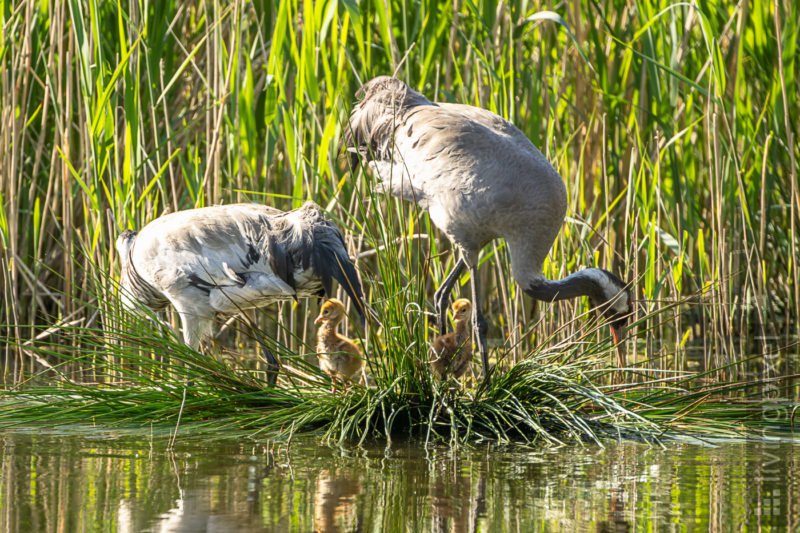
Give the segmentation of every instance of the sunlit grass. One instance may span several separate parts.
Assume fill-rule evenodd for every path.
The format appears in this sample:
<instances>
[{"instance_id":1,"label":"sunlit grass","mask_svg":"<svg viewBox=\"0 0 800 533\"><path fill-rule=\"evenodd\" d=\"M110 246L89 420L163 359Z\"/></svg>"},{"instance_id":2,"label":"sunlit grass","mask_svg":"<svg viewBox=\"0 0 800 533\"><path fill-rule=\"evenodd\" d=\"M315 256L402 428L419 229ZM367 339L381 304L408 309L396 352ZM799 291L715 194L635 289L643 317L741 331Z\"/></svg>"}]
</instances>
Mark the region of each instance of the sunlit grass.
<instances>
[{"instance_id":1,"label":"sunlit grass","mask_svg":"<svg viewBox=\"0 0 800 533\"><path fill-rule=\"evenodd\" d=\"M381 322L369 321L366 331L354 331L367 355L369 386L353 384L332 394L329 380L309 358L315 359L310 347L299 353L265 331L258 331L259 339L281 358L283 366L277 387L269 387L262 358L249 342L238 343L214 357L196 352L184 345L167 324L144 308L132 313L113 305L105 307L103 327L64 324L41 331L32 342L2 339L45 368L28 374L6 390L0 403L0 427L69 427L90 425L101 430L172 427L173 435L254 436L289 439L296 434L314 433L336 443L414 436L426 443L518 442L541 446L596 442L609 438L635 439L655 443L677 438L747 437L758 431L785 431L791 428L790 417L768 421L762 416L767 403L755 400L762 382L709 384L702 375L665 373L638 365L624 371L624 384L613 378L621 371L610 366L612 345L593 341L603 324L592 322L587 333L558 342L550 338L538 349L519 355L517 346L498 346L492 362L498 366L490 386L481 379L479 365L474 365L475 377L439 382L429 369L431 329L424 303L424 285L400 274L415 260L401 248L384 246L374 274L382 283L373 285L372 306ZM768 406L789 409L786 400Z\"/></svg>"}]
</instances>

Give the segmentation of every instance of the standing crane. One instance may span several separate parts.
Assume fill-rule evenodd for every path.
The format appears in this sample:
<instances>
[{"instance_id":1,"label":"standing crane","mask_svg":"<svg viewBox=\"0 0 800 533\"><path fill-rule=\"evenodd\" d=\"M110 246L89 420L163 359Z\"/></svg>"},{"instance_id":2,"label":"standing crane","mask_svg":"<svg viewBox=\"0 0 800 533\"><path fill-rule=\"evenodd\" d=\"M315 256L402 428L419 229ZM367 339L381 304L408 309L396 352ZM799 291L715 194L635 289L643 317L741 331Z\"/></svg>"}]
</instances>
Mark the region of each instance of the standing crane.
<instances>
[{"instance_id":1,"label":"standing crane","mask_svg":"<svg viewBox=\"0 0 800 533\"><path fill-rule=\"evenodd\" d=\"M476 309L472 316L487 384L490 376L486 337L487 326L479 303L477 267L480 250L493 239L501 238L506 241L511 257L513 276L526 293L535 299L550 302L586 295L609 322L618 352L620 366L626 366L623 346L624 326L632 311L632 299L626 283L607 270L594 268L580 270L561 280L547 280L542 273L542 265L564 221L567 206L566 189L561 177L529 139L510 122L487 110L467 105L451 103L434 103L396 78L382 76L365 83L357 93L358 102L351 113L345 141L355 163L360 159L366 162L384 190L427 209L431 220L460 250L460 258L434 296L440 332L444 332L449 296L457 279L467 267L471 277L471 300Z\"/></svg>"},{"instance_id":2,"label":"standing crane","mask_svg":"<svg viewBox=\"0 0 800 533\"><path fill-rule=\"evenodd\" d=\"M138 232L127 230L118 237L116 247L121 259L122 303L133 310L140 304L157 311L171 304L180 316L184 342L196 350L213 338L214 320L217 314L232 315L246 309L259 308L279 300L319 296L333 296L332 281L336 279L355 304L363 320L365 312L361 285L339 229L325 217L321 208L311 201L299 208L288 212L257 204L235 204L186 210L165 215L151 222ZM278 359L266 349L270 384L274 385L279 367Z\"/></svg>"}]
</instances>

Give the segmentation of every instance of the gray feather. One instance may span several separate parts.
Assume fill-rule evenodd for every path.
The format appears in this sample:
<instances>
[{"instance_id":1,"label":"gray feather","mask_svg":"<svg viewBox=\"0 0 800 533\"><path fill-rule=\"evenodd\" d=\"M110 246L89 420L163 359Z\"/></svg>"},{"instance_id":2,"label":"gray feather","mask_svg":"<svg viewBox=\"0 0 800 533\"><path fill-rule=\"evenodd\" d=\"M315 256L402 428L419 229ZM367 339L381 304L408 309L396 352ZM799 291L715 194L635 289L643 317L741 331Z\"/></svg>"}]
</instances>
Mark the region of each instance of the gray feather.
<instances>
[{"instance_id":1,"label":"gray feather","mask_svg":"<svg viewBox=\"0 0 800 533\"><path fill-rule=\"evenodd\" d=\"M125 230L117 239L115 244L119 255L121 266L121 275L120 279L121 297L123 304L130 308L135 308L137 301L143 305L157 311L166 307L168 301L159 290L147 282L138 272L131 260L131 254L137 238L137 232L130 230Z\"/></svg>"},{"instance_id":2,"label":"gray feather","mask_svg":"<svg viewBox=\"0 0 800 533\"><path fill-rule=\"evenodd\" d=\"M428 210L431 221L460 249L463 260L458 268L469 265L474 299L478 296L477 262L481 249L493 239L504 238L511 254L513 276L532 297L548 299L586 295L602 304L614 299L618 302L612 306L615 319L630 308L630 295L606 271L591 269L557 282L545 279L541 271L542 265L563 223L567 206L566 189L562 179L545 157L518 128L503 118L485 109L454 103L434 103L399 80L383 76L369 81L357 92L358 101L351 113L345 139L348 154L365 162L382 189L397 197L411 201ZM474 301L473 327L476 332L487 378L490 372L479 302ZM435 296L440 328L444 330L447 302L455 277L448 276L447 281Z\"/></svg>"}]
</instances>

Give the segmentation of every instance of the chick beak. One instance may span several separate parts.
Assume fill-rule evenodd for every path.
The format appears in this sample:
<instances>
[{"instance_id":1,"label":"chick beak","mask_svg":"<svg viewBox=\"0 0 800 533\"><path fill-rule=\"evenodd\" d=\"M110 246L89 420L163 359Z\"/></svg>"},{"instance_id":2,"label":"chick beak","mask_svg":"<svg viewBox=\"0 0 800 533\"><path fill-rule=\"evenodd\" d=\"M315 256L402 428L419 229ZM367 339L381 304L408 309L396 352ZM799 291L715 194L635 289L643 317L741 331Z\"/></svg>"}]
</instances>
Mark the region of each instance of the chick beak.
<instances>
[{"instance_id":1,"label":"chick beak","mask_svg":"<svg viewBox=\"0 0 800 533\"><path fill-rule=\"evenodd\" d=\"M322 315L321 315L317 317L314 322L315 325L318 326L322 323L323 319Z\"/></svg>"},{"instance_id":2,"label":"chick beak","mask_svg":"<svg viewBox=\"0 0 800 533\"><path fill-rule=\"evenodd\" d=\"M610 325L610 328L614 344L617 350L618 360L618 366L621 368L627 367L626 362L625 337L625 330L624 326L618 326Z\"/></svg>"}]
</instances>

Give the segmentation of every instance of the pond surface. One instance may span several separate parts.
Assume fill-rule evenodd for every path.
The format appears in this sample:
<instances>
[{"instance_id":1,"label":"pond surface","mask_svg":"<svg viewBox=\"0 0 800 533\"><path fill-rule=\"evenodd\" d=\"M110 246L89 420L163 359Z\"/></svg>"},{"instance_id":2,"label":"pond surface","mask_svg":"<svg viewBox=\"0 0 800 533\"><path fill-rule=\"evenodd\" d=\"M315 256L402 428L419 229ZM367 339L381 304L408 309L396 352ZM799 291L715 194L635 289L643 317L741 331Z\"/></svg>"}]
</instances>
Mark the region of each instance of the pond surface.
<instances>
[{"instance_id":1,"label":"pond surface","mask_svg":"<svg viewBox=\"0 0 800 533\"><path fill-rule=\"evenodd\" d=\"M426 449L417 442L354 449L321 446L317 439L305 438L286 443L179 439L170 453L167 438L95 437L28 432L0 434L0 532L181 531L186 532L271 531L467 532L598 531L800 531L800 446L786 443L730 443L712 447L674 443L664 449L633 443L541 450L487 446L470 450Z\"/></svg>"}]
</instances>

